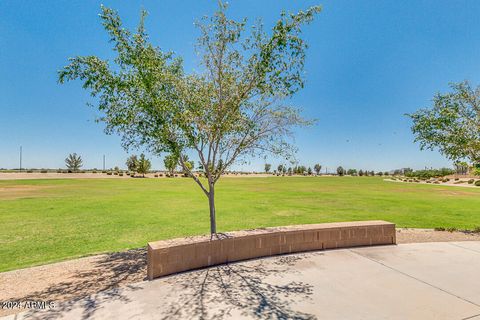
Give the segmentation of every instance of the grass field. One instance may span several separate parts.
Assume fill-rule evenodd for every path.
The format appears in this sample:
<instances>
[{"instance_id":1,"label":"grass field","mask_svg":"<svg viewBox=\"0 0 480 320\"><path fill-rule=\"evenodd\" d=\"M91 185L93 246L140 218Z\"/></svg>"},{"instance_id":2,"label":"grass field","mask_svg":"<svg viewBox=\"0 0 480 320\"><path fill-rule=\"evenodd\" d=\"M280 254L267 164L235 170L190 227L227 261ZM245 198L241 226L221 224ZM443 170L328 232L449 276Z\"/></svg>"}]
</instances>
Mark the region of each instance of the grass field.
<instances>
[{"instance_id":1,"label":"grass field","mask_svg":"<svg viewBox=\"0 0 480 320\"><path fill-rule=\"evenodd\" d=\"M189 178L171 179L85 179L0 181L0 271L4 271L102 252L145 246L145 242L181 236L208 233L208 205L205 197ZM219 231L226 231L269 226L358 220L381 219L391 221L402 227L418 227L425 228L442 227L472 228L480 225L480 189L384 182L381 178L367 177L272 177L268 178L225 178L219 182L216 192L217 198L217 222Z\"/></svg>"}]
</instances>

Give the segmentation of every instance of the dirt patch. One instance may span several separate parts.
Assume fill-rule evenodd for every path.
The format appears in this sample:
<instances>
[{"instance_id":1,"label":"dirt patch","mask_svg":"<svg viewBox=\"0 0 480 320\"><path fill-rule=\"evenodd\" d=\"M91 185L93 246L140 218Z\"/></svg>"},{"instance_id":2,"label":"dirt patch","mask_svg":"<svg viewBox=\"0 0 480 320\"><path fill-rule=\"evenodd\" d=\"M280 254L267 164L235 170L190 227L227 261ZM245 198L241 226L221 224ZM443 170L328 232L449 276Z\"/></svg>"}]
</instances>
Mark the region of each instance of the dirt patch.
<instances>
[{"instance_id":1,"label":"dirt patch","mask_svg":"<svg viewBox=\"0 0 480 320\"><path fill-rule=\"evenodd\" d=\"M61 308L69 308L79 299L90 296L94 298L100 292L105 290L133 284L146 280L146 252L143 248L117 253L107 254L89 257L41 266L0 273L0 301L18 300L22 301L31 300L41 300L54 301L59 306L62 301ZM434 242L457 241L480 240L480 234L474 234L458 232L436 231L429 229L411 229L403 228L397 230L397 243ZM21 312L23 309L9 310L0 310L0 316Z\"/></svg>"},{"instance_id":2,"label":"dirt patch","mask_svg":"<svg viewBox=\"0 0 480 320\"><path fill-rule=\"evenodd\" d=\"M51 186L43 186L25 185L20 186L12 186L0 187L0 199L7 200L22 198L32 196L38 196L42 192L38 192L45 189L51 188Z\"/></svg>"},{"instance_id":3,"label":"dirt patch","mask_svg":"<svg viewBox=\"0 0 480 320\"><path fill-rule=\"evenodd\" d=\"M399 228L396 234L398 244L403 243L437 242L460 241L480 241L480 234L478 233L455 232L441 231L434 231L431 229L421 229Z\"/></svg>"}]
</instances>

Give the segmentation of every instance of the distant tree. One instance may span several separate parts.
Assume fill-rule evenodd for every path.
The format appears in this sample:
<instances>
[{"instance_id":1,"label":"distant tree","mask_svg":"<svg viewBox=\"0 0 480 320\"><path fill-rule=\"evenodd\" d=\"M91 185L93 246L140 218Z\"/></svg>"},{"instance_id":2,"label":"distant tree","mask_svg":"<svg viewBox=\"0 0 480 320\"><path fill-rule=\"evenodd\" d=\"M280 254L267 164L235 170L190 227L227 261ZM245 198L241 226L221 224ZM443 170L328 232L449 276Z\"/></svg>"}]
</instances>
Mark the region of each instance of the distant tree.
<instances>
[{"instance_id":1,"label":"distant tree","mask_svg":"<svg viewBox=\"0 0 480 320\"><path fill-rule=\"evenodd\" d=\"M384 174L385 176L389 176L391 174L387 171L385 171Z\"/></svg>"},{"instance_id":2,"label":"distant tree","mask_svg":"<svg viewBox=\"0 0 480 320\"><path fill-rule=\"evenodd\" d=\"M357 170L355 169L348 169L347 172L348 175L355 176L357 175Z\"/></svg>"},{"instance_id":3,"label":"distant tree","mask_svg":"<svg viewBox=\"0 0 480 320\"><path fill-rule=\"evenodd\" d=\"M69 154L65 160L66 165L68 169L74 171L72 172L77 172L82 166L83 165L83 161L80 155L78 155L75 153L71 154Z\"/></svg>"},{"instance_id":4,"label":"distant tree","mask_svg":"<svg viewBox=\"0 0 480 320\"><path fill-rule=\"evenodd\" d=\"M336 171L337 171L337 173L339 176L343 176L345 173L345 171L343 167L341 166L339 166Z\"/></svg>"},{"instance_id":5,"label":"distant tree","mask_svg":"<svg viewBox=\"0 0 480 320\"><path fill-rule=\"evenodd\" d=\"M361 168L358 172L359 177L360 176L364 176L364 172Z\"/></svg>"},{"instance_id":6,"label":"distant tree","mask_svg":"<svg viewBox=\"0 0 480 320\"><path fill-rule=\"evenodd\" d=\"M271 168L271 164L266 163L264 167L266 173L270 173L269 172Z\"/></svg>"},{"instance_id":7,"label":"distant tree","mask_svg":"<svg viewBox=\"0 0 480 320\"><path fill-rule=\"evenodd\" d=\"M183 175L187 177L191 175L194 168L194 161L189 160L188 154L183 156L183 160L184 166L182 167L186 169L183 169Z\"/></svg>"},{"instance_id":8,"label":"distant tree","mask_svg":"<svg viewBox=\"0 0 480 320\"><path fill-rule=\"evenodd\" d=\"M292 170L293 171L291 167L289 167L287 171L289 176L293 175L292 174Z\"/></svg>"},{"instance_id":9,"label":"distant tree","mask_svg":"<svg viewBox=\"0 0 480 320\"><path fill-rule=\"evenodd\" d=\"M148 173L151 167L151 164L150 160L146 159L145 155L142 153L139 158L138 160L137 171L139 173L144 177L146 173Z\"/></svg>"},{"instance_id":10,"label":"distant tree","mask_svg":"<svg viewBox=\"0 0 480 320\"><path fill-rule=\"evenodd\" d=\"M322 167L320 164L315 164L314 166L314 170L317 175L319 175Z\"/></svg>"},{"instance_id":11,"label":"distant tree","mask_svg":"<svg viewBox=\"0 0 480 320\"><path fill-rule=\"evenodd\" d=\"M307 174L310 175L312 175L312 169L309 167L307 170Z\"/></svg>"},{"instance_id":12,"label":"distant tree","mask_svg":"<svg viewBox=\"0 0 480 320\"><path fill-rule=\"evenodd\" d=\"M466 175L468 173L469 167L467 163L463 161L457 161L455 164L455 168L456 174L462 175Z\"/></svg>"},{"instance_id":13,"label":"distant tree","mask_svg":"<svg viewBox=\"0 0 480 320\"><path fill-rule=\"evenodd\" d=\"M165 167L168 171L170 175L173 175L178 165L178 160L179 162L178 156L177 156L173 154L168 154L170 155L165 156L164 161L164 165ZM199 169L203 170L203 166Z\"/></svg>"},{"instance_id":14,"label":"distant tree","mask_svg":"<svg viewBox=\"0 0 480 320\"><path fill-rule=\"evenodd\" d=\"M137 171L138 161L138 157L135 155L131 155L131 156L127 158L126 163L126 167L127 165L128 170L133 172Z\"/></svg>"},{"instance_id":15,"label":"distant tree","mask_svg":"<svg viewBox=\"0 0 480 320\"><path fill-rule=\"evenodd\" d=\"M444 94L438 93L433 100L433 107L429 109L422 109L412 114L407 115L413 120L412 131L415 136L415 141L420 142L421 149L437 149L445 156L454 161L462 161L467 158L472 164L480 163L480 86L473 88L466 80L465 82L450 84L452 91Z\"/></svg>"},{"instance_id":16,"label":"distant tree","mask_svg":"<svg viewBox=\"0 0 480 320\"><path fill-rule=\"evenodd\" d=\"M378 176L383 176L383 172L380 171L376 173Z\"/></svg>"}]
</instances>

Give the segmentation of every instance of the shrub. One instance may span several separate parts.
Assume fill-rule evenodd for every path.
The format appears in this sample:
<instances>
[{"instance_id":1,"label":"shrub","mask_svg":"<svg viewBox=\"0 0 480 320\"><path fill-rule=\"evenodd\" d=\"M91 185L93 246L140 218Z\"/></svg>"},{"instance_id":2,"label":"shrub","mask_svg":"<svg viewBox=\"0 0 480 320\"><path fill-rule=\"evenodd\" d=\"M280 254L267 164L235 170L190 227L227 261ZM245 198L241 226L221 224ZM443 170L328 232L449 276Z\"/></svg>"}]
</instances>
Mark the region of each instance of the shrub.
<instances>
[{"instance_id":1,"label":"shrub","mask_svg":"<svg viewBox=\"0 0 480 320\"><path fill-rule=\"evenodd\" d=\"M49 171L45 170L41 170L40 173L47 173Z\"/></svg>"},{"instance_id":2,"label":"shrub","mask_svg":"<svg viewBox=\"0 0 480 320\"><path fill-rule=\"evenodd\" d=\"M446 231L451 232L457 231L457 228L453 227L448 227L450 228L446 228Z\"/></svg>"},{"instance_id":3,"label":"shrub","mask_svg":"<svg viewBox=\"0 0 480 320\"><path fill-rule=\"evenodd\" d=\"M480 226L478 226L474 227L475 228L471 231L475 233L480 233Z\"/></svg>"},{"instance_id":4,"label":"shrub","mask_svg":"<svg viewBox=\"0 0 480 320\"><path fill-rule=\"evenodd\" d=\"M155 174L154 177L156 177L156 178L160 176L157 174Z\"/></svg>"},{"instance_id":5,"label":"shrub","mask_svg":"<svg viewBox=\"0 0 480 320\"><path fill-rule=\"evenodd\" d=\"M107 172L107 175L112 175L112 172Z\"/></svg>"},{"instance_id":6,"label":"shrub","mask_svg":"<svg viewBox=\"0 0 480 320\"><path fill-rule=\"evenodd\" d=\"M468 184L472 184L476 181L473 179L469 179L468 182Z\"/></svg>"},{"instance_id":7,"label":"shrub","mask_svg":"<svg viewBox=\"0 0 480 320\"><path fill-rule=\"evenodd\" d=\"M122 173L117 174L120 176L121 176L125 175Z\"/></svg>"},{"instance_id":8,"label":"shrub","mask_svg":"<svg viewBox=\"0 0 480 320\"><path fill-rule=\"evenodd\" d=\"M163 177L163 174L161 173L160 172L159 177Z\"/></svg>"},{"instance_id":9,"label":"shrub","mask_svg":"<svg viewBox=\"0 0 480 320\"><path fill-rule=\"evenodd\" d=\"M28 170L25 172L29 173L33 173L33 170Z\"/></svg>"},{"instance_id":10,"label":"shrub","mask_svg":"<svg viewBox=\"0 0 480 320\"><path fill-rule=\"evenodd\" d=\"M459 179L458 177L453 180L457 181L459 180Z\"/></svg>"},{"instance_id":11,"label":"shrub","mask_svg":"<svg viewBox=\"0 0 480 320\"><path fill-rule=\"evenodd\" d=\"M92 173L95 174L98 172L95 170L93 170Z\"/></svg>"},{"instance_id":12,"label":"shrub","mask_svg":"<svg viewBox=\"0 0 480 320\"><path fill-rule=\"evenodd\" d=\"M434 231L444 231L447 230L443 227L436 227L435 226Z\"/></svg>"},{"instance_id":13,"label":"shrub","mask_svg":"<svg viewBox=\"0 0 480 320\"><path fill-rule=\"evenodd\" d=\"M472 173L474 174L472 175L479 176L480 176L480 168L477 168L473 169Z\"/></svg>"},{"instance_id":14,"label":"shrub","mask_svg":"<svg viewBox=\"0 0 480 320\"><path fill-rule=\"evenodd\" d=\"M119 173L118 172L114 172L114 175L118 175Z\"/></svg>"},{"instance_id":15,"label":"shrub","mask_svg":"<svg viewBox=\"0 0 480 320\"><path fill-rule=\"evenodd\" d=\"M478 180L474 183L475 185L476 186L480 186L480 180Z\"/></svg>"},{"instance_id":16,"label":"shrub","mask_svg":"<svg viewBox=\"0 0 480 320\"><path fill-rule=\"evenodd\" d=\"M107 173L107 171L103 170L102 173Z\"/></svg>"}]
</instances>

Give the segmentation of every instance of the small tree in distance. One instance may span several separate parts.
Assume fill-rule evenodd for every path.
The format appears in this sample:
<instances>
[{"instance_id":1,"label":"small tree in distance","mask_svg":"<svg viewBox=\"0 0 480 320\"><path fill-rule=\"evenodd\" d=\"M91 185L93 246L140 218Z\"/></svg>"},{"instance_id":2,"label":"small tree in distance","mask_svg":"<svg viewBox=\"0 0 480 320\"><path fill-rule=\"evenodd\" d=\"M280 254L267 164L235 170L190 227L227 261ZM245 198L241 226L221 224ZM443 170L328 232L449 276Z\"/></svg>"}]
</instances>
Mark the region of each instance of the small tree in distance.
<instances>
[{"instance_id":1,"label":"small tree in distance","mask_svg":"<svg viewBox=\"0 0 480 320\"><path fill-rule=\"evenodd\" d=\"M102 6L101 18L117 56L109 61L93 56L80 56L70 59L70 64L59 72L59 83L80 78L83 82L83 87L97 97L98 108L103 114L100 120L105 121L107 133L117 133L121 135L124 148L145 147L155 154L166 153L173 155L185 171L189 171L182 157L189 151L197 155L207 181L190 174L208 199L210 215L210 234L216 235L215 185L225 171L235 163L245 161L250 157L269 153L289 160L293 157L295 149L290 140L295 127L310 125L314 123L301 117L300 110L290 105L289 99L304 86L304 65L306 45L301 36L303 25L310 23L322 8L315 6L296 14L282 13L270 32L266 32L262 24L255 25L246 33L246 20L237 21L229 19L226 15L227 6L219 1L219 8L213 16L197 24L201 33L197 45L197 51L201 59L201 73L187 73L183 70L182 59L150 43L144 27L146 12L142 12L139 26L134 34L124 28L116 11Z\"/></svg>"},{"instance_id":2,"label":"small tree in distance","mask_svg":"<svg viewBox=\"0 0 480 320\"><path fill-rule=\"evenodd\" d=\"M343 167L341 166L337 167L337 171L336 169L338 175L341 176L343 176L345 173L345 171Z\"/></svg>"},{"instance_id":3,"label":"small tree in distance","mask_svg":"<svg viewBox=\"0 0 480 320\"><path fill-rule=\"evenodd\" d=\"M74 171L72 172L77 172L82 166L83 165L83 161L80 155L78 155L75 153L71 154L69 154L65 160L66 165L68 169Z\"/></svg>"},{"instance_id":4,"label":"small tree in distance","mask_svg":"<svg viewBox=\"0 0 480 320\"><path fill-rule=\"evenodd\" d=\"M151 167L151 163L150 160L146 159L145 155L142 153L139 158L137 164L137 172L141 174L142 174L143 177L145 177L145 174L148 173Z\"/></svg>"},{"instance_id":5,"label":"small tree in distance","mask_svg":"<svg viewBox=\"0 0 480 320\"><path fill-rule=\"evenodd\" d=\"M315 164L314 167L314 169L317 175L319 175L322 167L320 164Z\"/></svg>"},{"instance_id":6,"label":"small tree in distance","mask_svg":"<svg viewBox=\"0 0 480 320\"><path fill-rule=\"evenodd\" d=\"M270 173L269 172L271 168L271 164L266 163L264 167L266 173Z\"/></svg>"},{"instance_id":7,"label":"small tree in distance","mask_svg":"<svg viewBox=\"0 0 480 320\"><path fill-rule=\"evenodd\" d=\"M168 170L169 174L169 175L173 177L175 171L178 163L178 160L176 156L172 154L165 156L164 161L164 165L167 170Z\"/></svg>"},{"instance_id":8,"label":"small tree in distance","mask_svg":"<svg viewBox=\"0 0 480 320\"><path fill-rule=\"evenodd\" d=\"M137 171L138 163L138 157L135 155L131 155L131 156L127 158L126 165L128 169L128 170L133 172Z\"/></svg>"}]
</instances>

